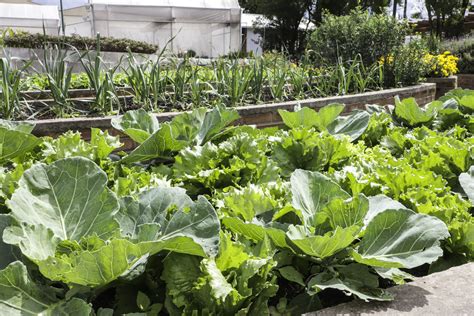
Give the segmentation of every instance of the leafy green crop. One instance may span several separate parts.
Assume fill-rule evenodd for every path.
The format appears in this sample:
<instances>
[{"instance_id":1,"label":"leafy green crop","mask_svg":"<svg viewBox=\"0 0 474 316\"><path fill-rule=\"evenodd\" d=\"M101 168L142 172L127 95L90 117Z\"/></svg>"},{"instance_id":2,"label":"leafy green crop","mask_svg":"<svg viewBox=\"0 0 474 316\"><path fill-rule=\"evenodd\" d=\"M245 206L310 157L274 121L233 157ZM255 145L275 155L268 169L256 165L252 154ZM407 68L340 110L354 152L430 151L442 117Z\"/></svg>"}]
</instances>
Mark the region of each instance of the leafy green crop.
<instances>
[{"instance_id":1,"label":"leafy green crop","mask_svg":"<svg viewBox=\"0 0 474 316\"><path fill-rule=\"evenodd\" d=\"M113 315L298 315L323 308L348 295L365 300L385 301L395 299L384 289L424 274L471 261L474 257L473 181L474 143L470 91L455 91L429 106L433 112L418 109L411 101L399 101L394 113L376 107L343 115L344 105L329 105L318 112L306 108L279 112L287 127L259 130L250 126L229 126L240 118L236 111L218 107L212 110L202 109L178 115L170 122L158 122L155 116L142 110L132 111L112 120L112 125L137 143L138 147L130 153L119 152L120 139L93 128L88 142L78 133L68 132L56 138L32 136L34 125L0 120L0 313L11 315Z\"/></svg>"}]
</instances>

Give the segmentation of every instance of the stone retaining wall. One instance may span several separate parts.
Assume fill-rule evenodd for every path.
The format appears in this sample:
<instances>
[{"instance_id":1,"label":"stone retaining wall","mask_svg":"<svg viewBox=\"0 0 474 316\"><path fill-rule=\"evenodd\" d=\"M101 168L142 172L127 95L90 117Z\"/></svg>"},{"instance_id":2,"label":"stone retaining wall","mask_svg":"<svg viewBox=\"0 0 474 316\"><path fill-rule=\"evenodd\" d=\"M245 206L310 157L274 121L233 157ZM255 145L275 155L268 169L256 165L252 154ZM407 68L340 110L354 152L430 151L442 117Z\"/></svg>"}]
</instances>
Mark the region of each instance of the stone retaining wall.
<instances>
[{"instance_id":1,"label":"stone retaining wall","mask_svg":"<svg viewBox=\"0 0 474 316\"><path fill-rule=\"evenodd\" d=\"M470 89L474 90L474 74L459 74L457 75L458 79L458 87L461 88L466 89Z\"/></svg>"},{"instance_id":2,"label":"stone retaining wall","mask_svg":"<svg viewBox=\"0 0 474 316\"><path fill-rule=\"evenodd\" d=\"M450 76L452 77L442 78L427 78L427 82L436 84L436 99L437 99L443 96L448 92L454 89L458 88L458 77L456 76Z\"/></svg>"},{"instance_id":3,"label":"stone retaining wall","mask_svg":"<svg viewBox=\"0 0 474 316\"><path fill-rule=\"evenodd\" d=\"M377 91L353 95L293 101L289 102L237 107L241 119L235 124L246 124L255 125L260 128L282 125L282 121L277 110L293 110L296 105L318 109L332 103L341 103L346 104L346 113L356 109L363 109L366 104L375 104L384 105L393 104L394 97L398 95L402 99L410 97L414 97L421 106L435 100L436 84L429 83L410 87ZM83 139L90 140L90 128L98 128L104 130L109 130L111 134L117 135L119 133L111 127L111 119L114 117L85 118L61 119L42 120L36 122L36 126L33 133L38 136L50 136L54 137L62 134L70 130L81 132ZM160 122L170 121L176 116L180 114L179 112L155 114ZM137 145L122 135L121 139L124 144L123 150L130 150Z\"/></svg>"}]
</instances>

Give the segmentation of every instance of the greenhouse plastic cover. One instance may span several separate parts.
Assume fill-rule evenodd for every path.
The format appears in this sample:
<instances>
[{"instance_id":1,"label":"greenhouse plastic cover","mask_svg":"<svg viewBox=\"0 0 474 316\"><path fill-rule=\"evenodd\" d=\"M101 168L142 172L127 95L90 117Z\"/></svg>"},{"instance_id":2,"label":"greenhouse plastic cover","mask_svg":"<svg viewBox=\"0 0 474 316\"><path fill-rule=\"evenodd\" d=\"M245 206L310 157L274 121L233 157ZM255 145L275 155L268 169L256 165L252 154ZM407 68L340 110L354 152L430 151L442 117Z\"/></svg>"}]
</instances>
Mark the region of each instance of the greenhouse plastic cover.
<instances>
[{"instance_id":1,"label":"greenhouse plastic cover","mask_svg":"<svg viewBox=\"0 0 474 316\"><path fill-rule=\"evenodd\" d=\"M0 28L8 27L19 28L23 28L26 30L31 30L31 28L42 28L44 24L48 28L52 27L56 28L58 27L59 15L58 10L56 6L43 6L24 4L0 3Z\"/></svg>"},{"instance_id":2,"label":"greenhouse plastic cover","mask_svg":"<svg viewBox=\"0 0 474 316\"><path fill-rule=\"evenodd\" d=\"M89 4L94 7L94 18L98 19L124 21L174 22L203 22L226 23L240 23L240 14L241 10L237 0L137 0L90 0ZM67 10L67 15L83 15L88 5Z\"/></svg>"},{"instance_id":3,"label":"greenhouse plastic cover","mask_svg":"<svg viewBox=\"0 0 474 316\"><path fill-rule=\"evenodd\" d=\"M169 40L174 39L167 47L175 52L182 52L193 49L199 56L215 57L239 50L241 41L241 10L237 0L99 0L91 0L89 4L65 11L67 28L68 33L91 36L95 33L118 38L129 38L156 44L162 49Z\"/></svg>"}]
</instances>

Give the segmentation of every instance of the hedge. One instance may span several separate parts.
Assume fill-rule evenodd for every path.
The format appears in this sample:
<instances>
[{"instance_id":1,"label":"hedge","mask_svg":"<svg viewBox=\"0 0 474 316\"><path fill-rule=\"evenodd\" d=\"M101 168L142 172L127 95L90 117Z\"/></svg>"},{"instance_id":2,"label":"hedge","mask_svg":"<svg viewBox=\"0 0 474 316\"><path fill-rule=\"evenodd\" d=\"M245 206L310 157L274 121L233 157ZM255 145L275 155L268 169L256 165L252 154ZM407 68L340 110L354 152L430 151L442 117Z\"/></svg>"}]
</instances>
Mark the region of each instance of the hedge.
<instances>
[{"instance_id":1,"label":"hedge","mask_svg":"<svg viewBox=\"0 0 474 316\"><path fill-rule=\"evenodd\" d=\"M34 34L21 31L22 32L6 33L3 39L4 46L9 47L24 48L39 49L43 48L45 44L50 43L58 44L63 43L73 46L78 50L95 49L96 47L96 39L94 38L84 37L76 35L72 36L55 36L40 34ZM117 39L110 37L101 37L100 45L102 51L113 52L128 52L129 48L134 53L152 54L156 52L158 48L156 45L129 39Z\"/></svg>"}]
</instances>

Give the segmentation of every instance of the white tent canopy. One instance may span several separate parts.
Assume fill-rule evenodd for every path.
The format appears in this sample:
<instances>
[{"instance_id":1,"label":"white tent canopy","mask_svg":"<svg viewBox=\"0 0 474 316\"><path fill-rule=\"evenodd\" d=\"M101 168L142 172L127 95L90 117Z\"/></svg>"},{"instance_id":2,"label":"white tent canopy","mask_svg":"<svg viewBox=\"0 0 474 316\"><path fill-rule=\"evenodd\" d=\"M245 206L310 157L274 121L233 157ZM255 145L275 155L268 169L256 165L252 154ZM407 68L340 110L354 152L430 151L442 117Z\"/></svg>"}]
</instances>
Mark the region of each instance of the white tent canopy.
<instances>
[{"instance_id":1,"label":"white tent canopy","mask_svg":"<svg viewBox=\"0 0 474 316\"><path fill-rule=\"evenodd\" d=\"M129 38L156 44L163 48L171 38L175 38L168 47L176 52L182 52L193 49L198 55L214 57L236 51L240 49L241 35L240 24L241 10L237 0L94 0L90 0L88 4L65 11L66 29L67 34L77 34L85 36L94 36L97 32L104 36L109 36L119 38Z\"/></svg>"},{"instance_id":2,"label":"white tent canopy","mask_svg":"<svg viewBox=\"0 0 474 316\"><path fill-rule=\"evenodd\" d=\"M43 33L43 26L47 34L58 34L59 18L58 10L56 6L43 6L24 4L0 3L0 29L11 28L17 30L22 30L35 33Z\"/></svg>"}]
</instances>

